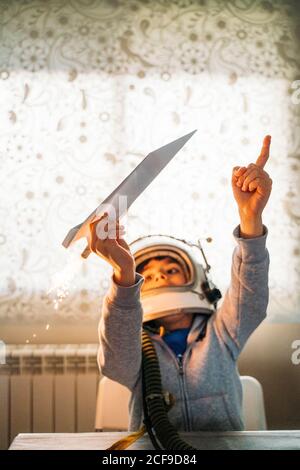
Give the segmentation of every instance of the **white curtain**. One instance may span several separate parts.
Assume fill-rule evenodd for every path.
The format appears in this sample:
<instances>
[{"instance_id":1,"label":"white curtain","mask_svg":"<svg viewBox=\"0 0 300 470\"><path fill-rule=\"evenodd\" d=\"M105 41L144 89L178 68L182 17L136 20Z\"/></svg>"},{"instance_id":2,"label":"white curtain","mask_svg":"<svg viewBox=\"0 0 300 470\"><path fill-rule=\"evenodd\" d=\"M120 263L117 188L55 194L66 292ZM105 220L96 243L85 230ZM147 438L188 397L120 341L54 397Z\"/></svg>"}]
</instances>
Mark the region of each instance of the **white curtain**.
<instances>
[{"instance_id":1,"label":"white curtain","mask_svg":"<svg viewBox=\"0 0 300 470\"><path fill-rule=\"evenodd\" d=\"M300 219L299 204L300 106L293 98L293 82L300 78L300 22L296 2L244 0L110 1L89 0L17 1L0 2L0 166L1 170L0 223L1 282L0 315L2 324L10 322L56 324L63 320L71 323L95 321L98 317L102 298L108 287L111 269L93 254L87 261L79 261L79 244L73 251L66 250L60 245L68 230L82 221L141 160L150 151L197 128L198 132L131 208L127 220L127 240L149 233L167 233L194 241L211 236L214 242L203 245L212 268L212 279L224 293L229 282L231 257L233 246L232 230L238 222L238 215L230 184L232 166L255 162L264 134L273 134L272 153L266 168L274 182L272 195L263 218L269 229L268 247L271 259L269 321L299 321L299 257ZM55 273L63 271L70 283L63 292L49 293Z\"/></svg>"}]
</instances>

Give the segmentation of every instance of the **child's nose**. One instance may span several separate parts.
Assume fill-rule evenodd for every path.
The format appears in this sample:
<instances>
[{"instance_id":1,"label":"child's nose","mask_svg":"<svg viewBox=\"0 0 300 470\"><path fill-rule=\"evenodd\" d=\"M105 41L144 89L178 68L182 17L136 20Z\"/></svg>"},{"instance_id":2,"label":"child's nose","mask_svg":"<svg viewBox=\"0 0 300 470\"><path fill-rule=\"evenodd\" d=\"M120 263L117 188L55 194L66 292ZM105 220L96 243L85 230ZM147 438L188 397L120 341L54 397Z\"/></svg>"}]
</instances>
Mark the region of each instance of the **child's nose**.
<instances>
[{"instance_id":1,"label":"child's nose","mask_svg":"<svg viewBox=\"0 0 300 470\"><path fill-rule=\"evenodd\" d=\"M158 273L157 273L155 277L155 281L157 281L161 279L165 279L168 277L164 274L166 273L160 272Z\"/></svg>"}]
</instances>

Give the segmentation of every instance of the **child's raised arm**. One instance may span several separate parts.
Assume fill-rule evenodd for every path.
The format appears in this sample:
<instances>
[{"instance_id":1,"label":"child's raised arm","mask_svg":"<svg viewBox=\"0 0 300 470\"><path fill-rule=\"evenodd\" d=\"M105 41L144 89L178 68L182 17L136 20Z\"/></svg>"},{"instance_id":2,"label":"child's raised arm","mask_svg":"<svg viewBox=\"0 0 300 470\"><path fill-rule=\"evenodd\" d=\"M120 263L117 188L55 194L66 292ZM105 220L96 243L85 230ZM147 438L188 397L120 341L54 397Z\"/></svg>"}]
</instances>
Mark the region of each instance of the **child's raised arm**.
<instances>
[{"instance_id":1,"label":"child's raised arm","mask_svg":"<svg viewBox=\"0 0 300 470\"><path fill-rule=\"evenodd\" d=\"M251 164L247 167L234 167L232 177L232 186L234 197L237 203L240 217L240 226L235 229L234 235L238 245L235 249L232 260L231 281L223 302L215 317L215 323L219 333L232 352L236 359L248 338L265 317L269 298L268 281L269 256L266 246L267 229L262 222L262 213L270 196L272 185L272 180L263 168L269 157L270 137L266 135L261 152L255 164Z\"/></svg>"},{"instance_id":2,"label":"child's raised arm","mask_svg":"<svg viewBox=\"0 0 300 470\"><path fill-rule=\"evenodd\" d=\"M234 197L237 203L240 217L240 235L244 238L253 238L263 235L262 213L267 203L271 193L272 185L272 181L267 172L264 171L264 167L269 157L271 138L270 136L265 136L261 152L255 163L251 163L248 167L234 167L232 175L232 188Z\"/></svg>"},{"instance_id":3,"label":"child's raised arm","mask_svg":"<svg viewBox=\"0 0 300 470\"><path fill-rule=\"evenodd\" d=\"M139 378L141 366L141 333L143 313L140 297L140 290L145 278L135 272L135 262L128 245L122 237L124 233L123 227L116 223L116 227L111 228L116 231L111 233L106 217L99 219L104 223L97 227L98 221L90 226L89 246L92 251L110 263L113 268L113 274L110 287L103 300L102 312L99 324L99 339L98 364L102 374L126 386L132 390ZM101 236L101 230L110 235L106 238Z\"/></svg>"}]
</instances>

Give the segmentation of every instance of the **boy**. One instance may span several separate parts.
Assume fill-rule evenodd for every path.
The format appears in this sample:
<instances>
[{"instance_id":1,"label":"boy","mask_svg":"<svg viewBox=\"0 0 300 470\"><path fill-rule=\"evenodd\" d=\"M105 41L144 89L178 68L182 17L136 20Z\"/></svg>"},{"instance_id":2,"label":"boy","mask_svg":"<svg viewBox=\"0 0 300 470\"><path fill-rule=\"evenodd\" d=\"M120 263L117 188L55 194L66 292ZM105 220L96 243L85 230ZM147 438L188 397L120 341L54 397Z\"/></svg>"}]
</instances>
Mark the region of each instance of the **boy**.
<instances>
[{"instance_id":1,"label":"boy","mask_svg":"<svg viewBox=\"0 0 300 470\"><path fill-rule=\"evenodd\" d=\"M268 278L269 256L265 247L267 229L262 222L262 213L271 193L272 181L263 168L269 158L270 136L266 136L257 162L246 167L234 167L232 175L233 194L238 206L240 223L233 232L237 245L233 253L231 282L220 308L208 315L208 309L193 309L156 312L148 317L143 310L149 292L163 292L167 288L182 289L187 281L184 265L179 259L168 256L156 256L137 267L135 257L123 237L124 233L123 226L117 225L117 236L113 239L100 240L96 234L96 223L92 224L89 243L91 250L109 262L113 268L112 282L103 302L102 314L99 325L100 343L98 361L102 374L128 387L132 393L130 403L130 430L135 431L141 427L143 420L143 403L141 369L142 360L141 335L144 314L144 322L154 317L154 326L161 326L160 331L153 330L150 334L159 360L163 389L174 395L175 403L169 414L170 421L179 431L223 431L243 429L242 404L242 389L236 363L239 355L248 338L265 317L268 300Z\"/></svg>"}]
</instances>

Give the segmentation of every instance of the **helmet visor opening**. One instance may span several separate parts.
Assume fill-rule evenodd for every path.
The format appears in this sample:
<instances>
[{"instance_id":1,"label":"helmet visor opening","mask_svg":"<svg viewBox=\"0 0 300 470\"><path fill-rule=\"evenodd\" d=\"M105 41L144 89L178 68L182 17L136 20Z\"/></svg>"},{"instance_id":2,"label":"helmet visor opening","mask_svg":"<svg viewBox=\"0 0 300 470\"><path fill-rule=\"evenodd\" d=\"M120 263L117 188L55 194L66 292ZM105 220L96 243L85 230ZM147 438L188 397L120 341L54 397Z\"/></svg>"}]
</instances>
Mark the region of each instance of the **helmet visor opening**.
<instances>
[{"instance_id":1,"label":"helmet visor opening","mask_svg":"<svg viewBox=\"0 0 300 470\"><path fill-rule=\"evenodd\" d=\"M169 252L162 254L161 252L149 256L140 261L136 260L136 270L144 276L145 281L143 287L143 291L167 287L177 287L189 285L191 281L191 271L186 263L178 254Z\"/></svg>"}]
</instances>

